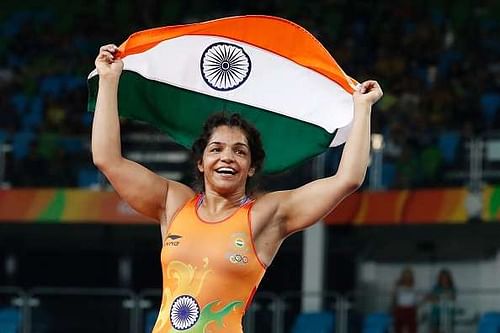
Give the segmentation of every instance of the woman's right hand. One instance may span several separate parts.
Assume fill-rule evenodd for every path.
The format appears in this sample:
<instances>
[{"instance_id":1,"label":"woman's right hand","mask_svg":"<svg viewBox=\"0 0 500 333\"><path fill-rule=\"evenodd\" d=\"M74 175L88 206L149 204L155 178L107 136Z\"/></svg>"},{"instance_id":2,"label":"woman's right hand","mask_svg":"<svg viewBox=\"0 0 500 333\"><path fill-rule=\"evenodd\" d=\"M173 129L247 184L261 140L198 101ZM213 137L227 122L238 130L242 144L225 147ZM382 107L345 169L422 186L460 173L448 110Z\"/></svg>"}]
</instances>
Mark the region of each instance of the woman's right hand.
<instances>
[{"instance_id":1,"label":"woman's right hand","mask_svg":"<svg viewBox=\"0 0 500 333\"><path fill-rule=\"evenodd\" d=\"M123 62L118 56L119 52L117 46L113 44L109 44L101 47L98 55L95 61L95 65L98 73L100 77L119 78L123 69Z\"/></svg>"}]
</instances>

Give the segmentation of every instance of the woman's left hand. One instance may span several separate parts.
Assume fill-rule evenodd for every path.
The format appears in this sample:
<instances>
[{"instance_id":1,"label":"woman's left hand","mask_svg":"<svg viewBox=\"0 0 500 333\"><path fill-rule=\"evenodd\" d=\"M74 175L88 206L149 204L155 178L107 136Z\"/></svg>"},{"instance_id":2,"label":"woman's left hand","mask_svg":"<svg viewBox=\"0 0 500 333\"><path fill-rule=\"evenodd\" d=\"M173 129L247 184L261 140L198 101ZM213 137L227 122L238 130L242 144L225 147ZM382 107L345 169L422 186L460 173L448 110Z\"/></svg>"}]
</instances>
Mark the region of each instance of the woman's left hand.
<instances>
[{"instance_id":1,"label":"woman's left hand","mask_svg":"<svg viewBox=\"0 0 500 333\"><path fill-rule=\"evenodd\" d=\"M359 103L363 103L371 106L377 102L383 95L382 89L381 88L377 81L372 80L368 80L360 84L355 91L353 95L354 101L355 104Z\"/></svg>"}]
</instances>

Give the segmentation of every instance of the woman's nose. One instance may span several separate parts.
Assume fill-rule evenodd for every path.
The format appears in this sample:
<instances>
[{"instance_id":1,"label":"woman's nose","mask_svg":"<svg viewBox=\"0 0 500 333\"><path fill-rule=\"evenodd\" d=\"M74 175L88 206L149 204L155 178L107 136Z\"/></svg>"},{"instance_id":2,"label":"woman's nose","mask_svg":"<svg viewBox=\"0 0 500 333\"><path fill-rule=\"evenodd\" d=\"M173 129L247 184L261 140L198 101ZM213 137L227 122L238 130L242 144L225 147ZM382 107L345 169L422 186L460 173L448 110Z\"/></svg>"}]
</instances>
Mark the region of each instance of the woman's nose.
<instances>
[{"instance_id":1,"label":"woman's nose","mask_svg":"<svg viewBox=\"0 0 500 333\"><path fill-rule=\"evenodd\" d=\"M231 149L225 149L222 151L221 158L222 160L227 161L232 161L234 157Z\"/></svg>"}]
</instances>

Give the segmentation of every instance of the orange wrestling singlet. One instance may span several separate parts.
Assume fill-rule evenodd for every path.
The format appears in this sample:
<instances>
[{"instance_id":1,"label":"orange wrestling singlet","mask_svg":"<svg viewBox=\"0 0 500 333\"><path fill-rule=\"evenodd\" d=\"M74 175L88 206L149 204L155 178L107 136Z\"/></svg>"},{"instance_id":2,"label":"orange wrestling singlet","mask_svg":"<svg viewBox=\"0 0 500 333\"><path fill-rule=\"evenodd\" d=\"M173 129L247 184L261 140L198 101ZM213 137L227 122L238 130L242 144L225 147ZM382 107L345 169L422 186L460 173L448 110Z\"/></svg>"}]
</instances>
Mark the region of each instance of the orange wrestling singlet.
<instances>
[{"instance_id":1,"label":"orange wrestling singlet","mask_svg":"<svg viewBox=\"0 0 500 333\"><path fill-rule=\"evenodd\" d=\"M179 332L202 333L242 333L242 318L265 272L265 267L257 257L252 238L250 224L250 210L254 201L246 202L231 216L221 221L213 223L206 222L198 217L197 209L203 196L197 195L184 206L176 215L170 225L161 254L163 278L163 289L162 302L157 320L152 333L170 333Z\"/></svg>"}]
</instances>

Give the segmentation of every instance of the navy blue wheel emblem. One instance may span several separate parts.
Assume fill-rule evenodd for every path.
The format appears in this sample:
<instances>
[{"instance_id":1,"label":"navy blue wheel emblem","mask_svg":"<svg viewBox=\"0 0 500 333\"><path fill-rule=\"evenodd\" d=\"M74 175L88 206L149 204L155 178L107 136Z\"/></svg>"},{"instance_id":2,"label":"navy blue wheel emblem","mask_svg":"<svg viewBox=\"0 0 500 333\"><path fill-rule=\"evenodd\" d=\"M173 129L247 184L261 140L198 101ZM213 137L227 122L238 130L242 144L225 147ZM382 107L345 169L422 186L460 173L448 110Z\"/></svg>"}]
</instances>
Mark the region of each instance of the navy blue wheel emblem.
<instances>
[{"instance_id":1,"label":"navy blue wheel emblem","mask_svg":"<svg viewBox=\"0 0 500 333\"><path fill-rule=\"evenodd\" d=\"M200 308L196 300L192 297L188 295L183 295L176 298L173 302L170 311L170 320L173 327L177 330L186 330L190 328L195 325L199 318L200 314Z\"/></svg>"},{"instance_id":2,"label":"navy blue wheel emblem","mask_svg":"<svg viewBox=\"0 0 500 333\"><path fill-rule=\"evenodd\" d=\"M233 44L219 42L213 44L206 48L202 55L200 63L201 73L206 83L215 90L226 91L237 88L245 82L249 75L251 70L251 62L249 57L241 47Z\"/></svg>"}]
</instances>

